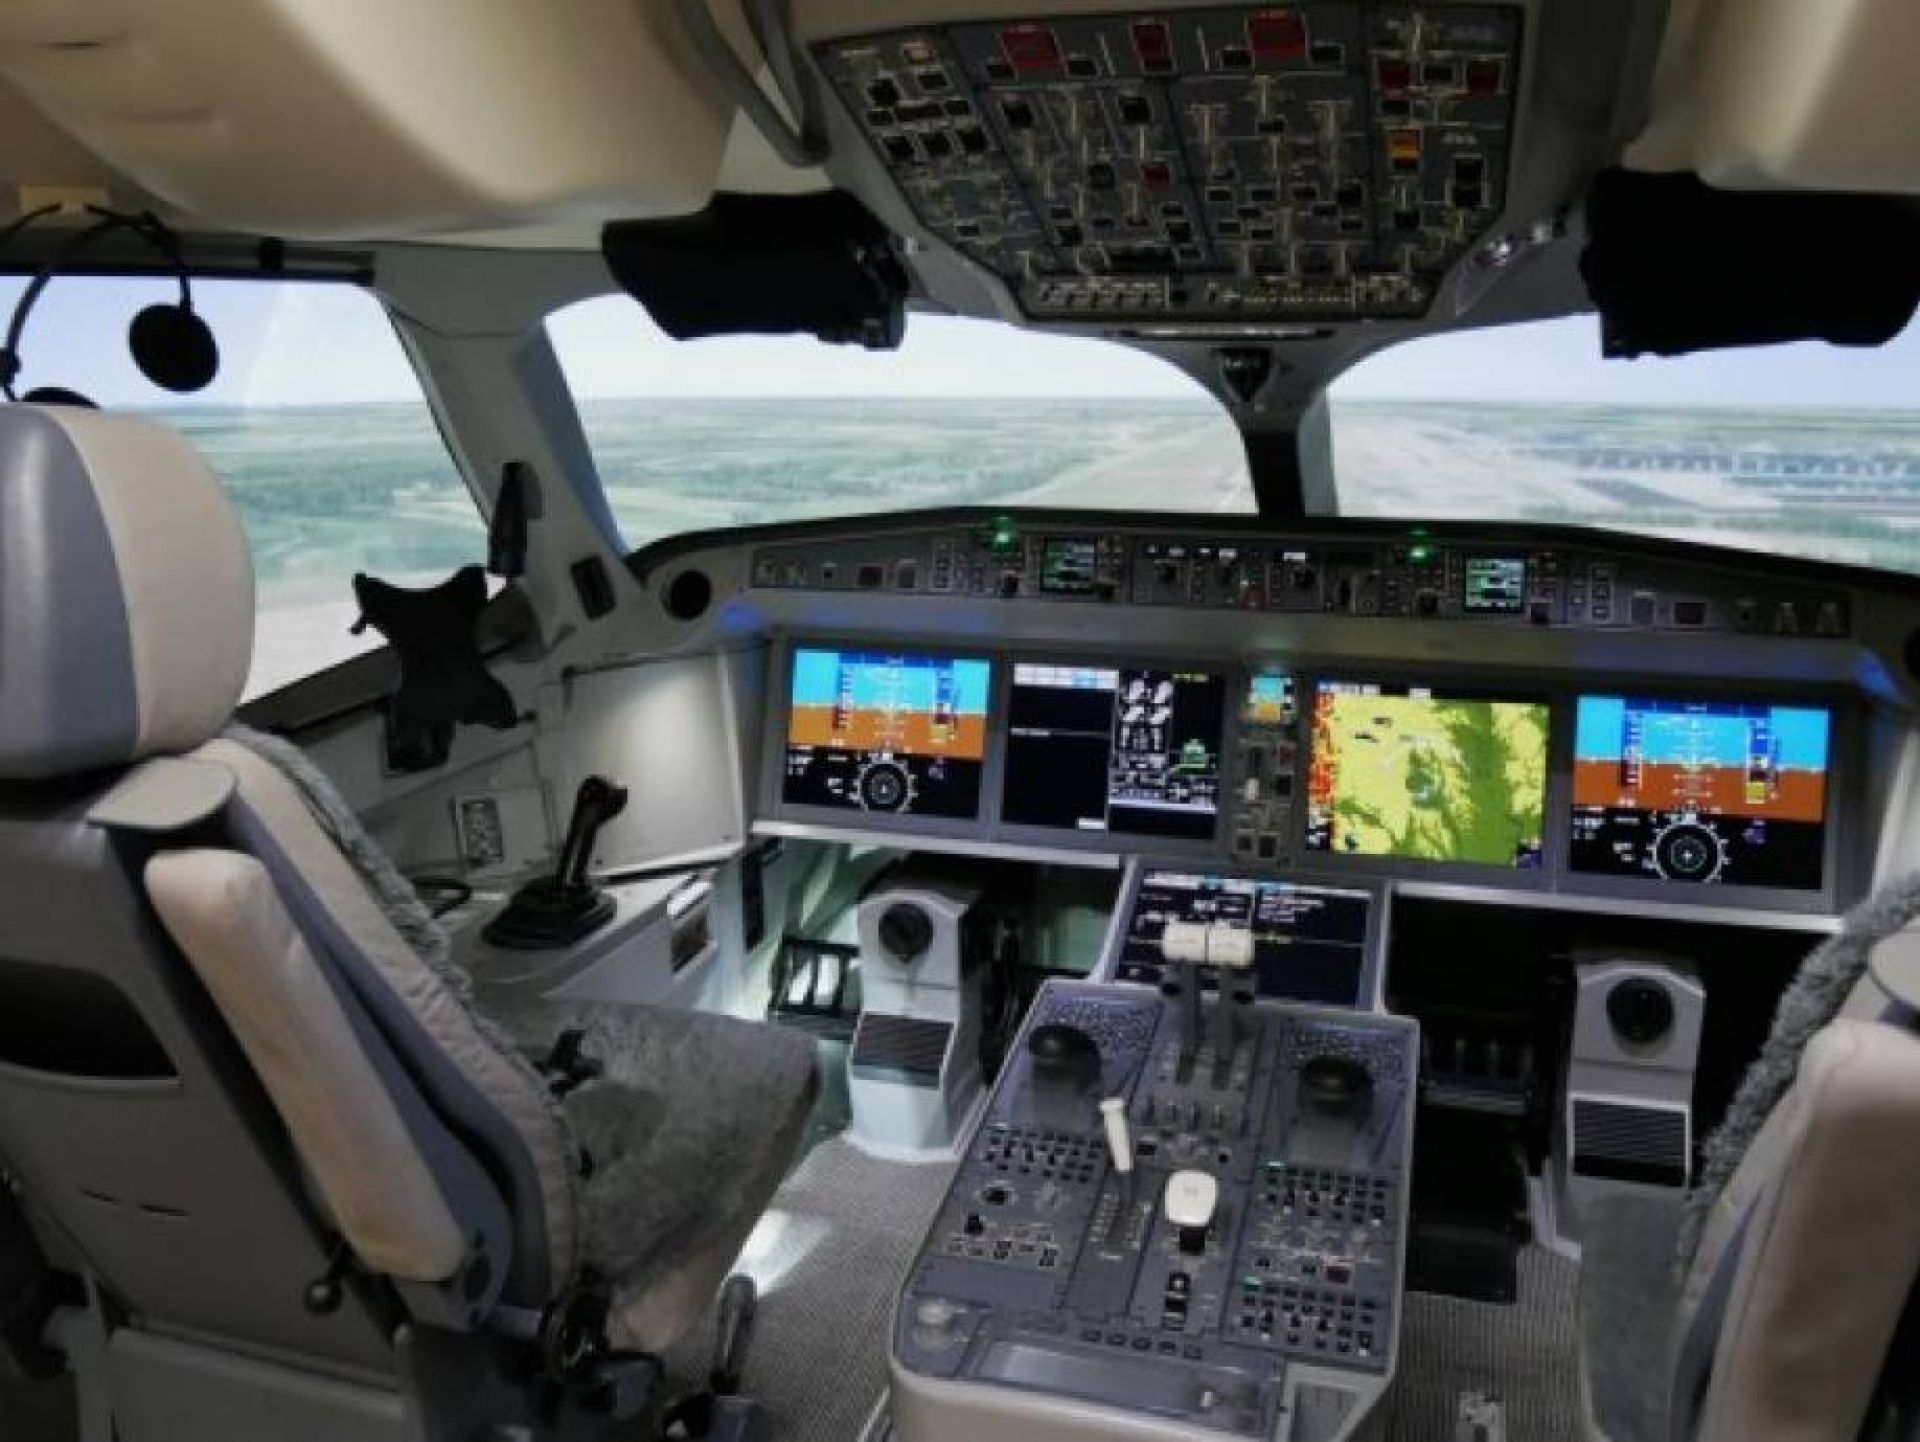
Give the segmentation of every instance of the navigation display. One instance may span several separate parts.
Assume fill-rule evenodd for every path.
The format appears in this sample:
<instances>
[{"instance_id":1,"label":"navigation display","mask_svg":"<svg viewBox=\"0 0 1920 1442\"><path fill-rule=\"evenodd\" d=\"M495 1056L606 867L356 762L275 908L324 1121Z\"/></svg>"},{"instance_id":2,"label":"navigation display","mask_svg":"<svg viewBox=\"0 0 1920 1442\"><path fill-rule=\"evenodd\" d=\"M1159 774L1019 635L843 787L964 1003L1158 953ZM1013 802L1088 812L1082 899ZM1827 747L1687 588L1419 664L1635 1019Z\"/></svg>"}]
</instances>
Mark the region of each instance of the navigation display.
<instances>
[{"instance_id":1,"label":"navigation display","mask_svg":"<svg viewBox=\"0 0 1920 1442\"><path fill-rule=\"evenodd\" d=\"M1170 921L1253 932L1258 995L1341 1006L1359 1005L1372 896L1365 891L1325 888L1252 877L1151 869L1142 877L1113 974L1120 980L1157 985L1165 965L1160 942Z\"/></svg>"},{"instance_id":2,"label":"navigation display","mask_svg":"<svg viewBox=\"0 0 1920 1442\"><path fill-rule=\"evenodd\" d=\"M1578 699L1570 858L1574 872L1817 891L1822 885L1831 718L1824 707L1587 695Z\"/></svg>"},{"instance_id":3,"label":"navigation display","mask_svg":"<svg viewBox=\"0 0 1920 1442\"><path fill-rule=\"evenodd\" d=\"M958 819L978 816L992 674L989 660L803 646L793 652L782 797L785 803L825 808Z\"/></svg>"},{"instance_id":4,"label":"navigation display","mask_svg":"<svg viewBox=\"0 0 1920 1442\"><path fill-rule=\"evenodd\" d=\"M1517 614L1525 609L1527 590L1527 566L1524 559L1497 557L1467 557L1464 564L1463 609L1470 614Z\"/></svg>"},{"instance_id":5,"label":"navigation display","mask_svg":"<svg viewBox=\"0 0 1920 1442\"><path fill-rule=\"evenodd\" d=\"M1217 829L1226 690L1222 676L1199 671L1046 663L1015 664L1008 714L1008 738L1001 820L1017 825L1208 841Z\"/></svg>"},{"instance_id":6,"label":"navigation display","mask_svg":"<svg viewBox=\"0 0 1920 1442\"><path fill-rule=\"evenodd\" d=\"M1313 851L1528 869L1539 868L1542 856L1550 707L1544 700L1494 696L1483 692L1323 681L1319 684L1312 717L1306 846Z\"/></svg>"}]
</instances>

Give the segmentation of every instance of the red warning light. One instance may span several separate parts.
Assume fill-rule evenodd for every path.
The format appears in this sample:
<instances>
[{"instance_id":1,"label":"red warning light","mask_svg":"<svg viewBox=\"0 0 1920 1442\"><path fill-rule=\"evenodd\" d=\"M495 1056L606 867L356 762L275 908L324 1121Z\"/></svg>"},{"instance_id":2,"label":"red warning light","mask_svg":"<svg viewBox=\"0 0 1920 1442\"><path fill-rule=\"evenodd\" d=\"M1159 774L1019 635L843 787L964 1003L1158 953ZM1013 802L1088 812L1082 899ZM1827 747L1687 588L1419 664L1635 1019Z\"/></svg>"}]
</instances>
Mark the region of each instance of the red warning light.
<instances>
[{"instance_id":1,"label":"red warning light","mask_svg":"<svg viewBox=\"0 0 1920 1442\"><path fill-rule=\"evenodd\" d=\"M1376 76L1378 88L1384 93L1397 94L1407 92L1412 87L1413 75L1411 63L1403 58L1382 57L1376 60Z\"/></svg>"},{"instance_id":2,"label":"red warning light","mask_svg":"<svg viewBox=\"0 0 1920 1442\"><path fill-rule=\"evenodd\" d=\"M1168 25L1162 20L1136 20L1130 26L1131 38L1143 71L1150 73L1168 73L1174 66L1171 34Z\"/></svg>"},{"instance_id":3,"label":"red warning light","mask_svg":"<svg viewBox=\"0 0 1920 1442\"><path fill-rule=\"evenodd\" d=\"M1049 26L1033 23L1009 26L1001 31L1001 44L1007 60L1019 75L1053 75L1063 70L1062 50L1058 38Z\"/></svg>"},{"instance_id":4,"label":"red warning light","mask_svg":"<svg viewBox=\"0 0 1920 1442\"><path fill-rule=\"evenodd\" d=\"M1140 179L1147 188L1157 190L1168 188L1173 182L1172 168L1166 161L1143 161L1140 166Z\"/></svg>"},{"instance_id":5,"label":"red warning light","mask_svg":"<svg viewBox=\"0 0 1920 1442\"><path fill-rule=\"evenodd\" d=\"M1298 60L1305 56L1308 44L1307 30L1304 18L1299 13L1289 10L1260 11L1248 17L1246 24L1248 44L1257 60L1274 61Z\"/></svg>"},{"instance_id":6,"label":"red warning light","mask_svg":"<svg viewBox=\"0 0 1920 1442\"><path fill-rule=\"evenodd\" d=\"M1469 61L1465 71L1465 87L1470 95L1480 98L1489 98L1498 96L1504 88L1504 63L1497 59Z\"/></svg>"}]
</instances>

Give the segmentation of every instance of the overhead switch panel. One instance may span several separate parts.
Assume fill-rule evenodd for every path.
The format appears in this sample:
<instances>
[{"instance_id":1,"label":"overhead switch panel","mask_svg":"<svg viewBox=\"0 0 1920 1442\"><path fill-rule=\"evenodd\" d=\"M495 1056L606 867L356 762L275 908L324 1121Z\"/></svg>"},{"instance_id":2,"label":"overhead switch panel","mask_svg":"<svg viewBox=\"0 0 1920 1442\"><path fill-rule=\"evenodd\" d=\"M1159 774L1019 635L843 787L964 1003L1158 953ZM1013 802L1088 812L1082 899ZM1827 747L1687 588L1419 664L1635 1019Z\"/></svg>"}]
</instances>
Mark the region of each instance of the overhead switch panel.
<instances>
[{"instance_id":1,"label":"overhead switch panel","mask_svg":"<svg viewBox=\"0 0 1920 1442\"><path fill-rule=\"evenodd\" d=\"M1490 228L1504 206L1520 48L1520 11L1513 7L1329 3L926 27L819 43L818 59L923 225L1000 277L1033 318L1224 320L1422 316L1446 273Z\"/></svg>"}]
</instances>

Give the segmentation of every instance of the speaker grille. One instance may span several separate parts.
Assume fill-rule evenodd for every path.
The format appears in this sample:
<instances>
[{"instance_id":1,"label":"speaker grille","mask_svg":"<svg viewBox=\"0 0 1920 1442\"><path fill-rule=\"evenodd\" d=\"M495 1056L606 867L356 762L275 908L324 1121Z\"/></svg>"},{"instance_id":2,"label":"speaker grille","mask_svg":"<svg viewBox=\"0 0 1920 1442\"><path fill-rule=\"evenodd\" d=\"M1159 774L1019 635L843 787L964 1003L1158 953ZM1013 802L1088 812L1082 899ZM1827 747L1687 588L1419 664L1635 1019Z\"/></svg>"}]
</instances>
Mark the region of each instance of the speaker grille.
<instances>
[{"instance_id":1,"label":"speaker grille","mask_svg":"<svg viewBox=\"0 0 1920 1442\"><path fill-rule=\"evenodd\" d=\"M1685 1187L1689 1173L1687 1113L1682 1109L1648 1106L1576 1096L1572 1101L1573 1171L1579 1175L1669 1187Z\"/></svg>"},{"instance_id":2,"label":"speaker grille","mask_svg":"<svg viewBox=\"0 0 1920 1442\"><path fill-rule=\"evenodd\" d=\"M861 1017L850 1062L855 1072L888 1076L931 1087L936 1086L953 1029L951 1023L870 1013Z\"/></svg>"}]
</instances>

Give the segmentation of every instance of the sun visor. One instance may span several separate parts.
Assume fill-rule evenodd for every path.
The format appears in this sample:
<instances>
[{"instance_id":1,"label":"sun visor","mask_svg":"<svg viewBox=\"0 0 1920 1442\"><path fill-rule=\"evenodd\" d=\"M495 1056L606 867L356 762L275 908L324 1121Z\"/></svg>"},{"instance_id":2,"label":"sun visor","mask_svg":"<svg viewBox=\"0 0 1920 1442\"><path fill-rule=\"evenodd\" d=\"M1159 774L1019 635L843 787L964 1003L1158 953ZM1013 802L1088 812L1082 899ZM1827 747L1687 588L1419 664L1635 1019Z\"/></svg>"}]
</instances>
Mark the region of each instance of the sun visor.
<instances>
[{"instance_id":1,"label":"sun visor","mask_svg":"<svg viewBox=\"0 0 1920 1442\"><path fill-rule=\"evenodd\" d=\"M1909 201L1889 197L1801 192L1737 192L1712 189L1692 174L1654 175L1615 169L1599 176L1586 207L1589 239L1579 267L1602 321L1603 352L1612 358L1817 340L1852 346L1882 345L1903 331L1920 301L1920 216Z\"/></svg>"},{"instance_id":2,"label":"sun visor","mask_svg":"<svg viewBox=\"0 0 1920 1442\"><path fill-rule=\"evenodd\" d=\"M909 281L887 229L850 195L838 191L790 196L717 193L702 212L682 218L617 222L604 227L601 246L616 281L645 307L662 330L677 339L741 333L807 333L832 343L858 343L870 349L895 349L902 338Z\"/></svg>"}]
</instances>

